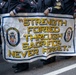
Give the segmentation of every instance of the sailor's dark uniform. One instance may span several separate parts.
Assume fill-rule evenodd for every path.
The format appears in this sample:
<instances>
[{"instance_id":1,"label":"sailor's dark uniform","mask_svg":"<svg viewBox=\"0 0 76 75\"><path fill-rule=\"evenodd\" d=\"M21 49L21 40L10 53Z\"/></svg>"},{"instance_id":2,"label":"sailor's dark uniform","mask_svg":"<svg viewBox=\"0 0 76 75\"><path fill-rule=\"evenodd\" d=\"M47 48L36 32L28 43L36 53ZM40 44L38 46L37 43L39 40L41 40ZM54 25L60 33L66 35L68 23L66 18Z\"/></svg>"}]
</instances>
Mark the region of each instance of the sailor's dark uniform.
<instances>
[{"instance_id":1,"label":"sailor's dark uniform","mask_svg":"<svg viewBox=\"0 0 76 75\"><path fill-rule=\"evenodd\" d=\"M73 15L74 11L73 6L74 8L74 0L38 0L38 9L39 7L38 11L40 12L44 12L44 10L46 10L48 8L51 13L62 14L68 14ZM51 10L52 11L50 11L50 10Z\"/></svg>"}]
</instances>

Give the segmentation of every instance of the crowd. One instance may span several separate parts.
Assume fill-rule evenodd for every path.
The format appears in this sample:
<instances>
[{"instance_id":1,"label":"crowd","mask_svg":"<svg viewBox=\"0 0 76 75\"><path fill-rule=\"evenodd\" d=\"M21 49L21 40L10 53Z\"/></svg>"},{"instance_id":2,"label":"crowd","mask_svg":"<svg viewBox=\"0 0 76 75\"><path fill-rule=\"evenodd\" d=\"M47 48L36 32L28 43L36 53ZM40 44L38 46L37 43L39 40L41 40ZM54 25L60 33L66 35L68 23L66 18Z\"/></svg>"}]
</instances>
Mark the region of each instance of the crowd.
<instances>
[{"instance_id":1,"label":"crowd","mask_svg":"<svg viewBox=\"0 0 76 75\"><path fill-rule=\"evenodd\" d=\"M59 14L63 14L74 15L75 18L76 16L76 0L2 0L2 2L0 4L0 14L9 13L10 13L10 16L14 16L19 13L30 13L37 12L44 13L45 16L48 16L49 13ZM19 63L13 66L14 69L15 67L15 72L19 72L25 70L27 70L29 65L29 63Z\"/></svg>"},{"instance_id":2,"label":"crowd","mask_svg":"<svg viewBox=\"0 0 76 75\"><path fill-rule=\"evenodd\" d=\"M50 13L62 14L66 14L73 15L74 13L75 11L76 13L76 8L75 10L76 6L76 0L75 1L73 0L2 0L2 2L0 4L0 12L1 14L6 13L10 13L11 16L15 16L16 14L22 12L20 13L27 12L25 13L38 12L44 12L44 13L46 16Z\"/></svg>"}]
</instances>

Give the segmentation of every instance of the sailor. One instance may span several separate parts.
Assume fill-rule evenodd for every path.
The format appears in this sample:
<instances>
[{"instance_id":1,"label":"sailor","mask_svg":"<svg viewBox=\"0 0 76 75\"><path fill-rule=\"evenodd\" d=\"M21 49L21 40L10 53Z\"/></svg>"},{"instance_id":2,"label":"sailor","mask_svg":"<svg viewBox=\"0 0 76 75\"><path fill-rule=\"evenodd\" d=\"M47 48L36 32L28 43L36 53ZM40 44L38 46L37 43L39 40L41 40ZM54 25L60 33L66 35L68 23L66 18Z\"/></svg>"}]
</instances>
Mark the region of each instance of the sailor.
<instances>
[{"instance_id":1,"label":"sailor","mask_svg":"<svg viewBox=\"0 0 76 75\"><path fill-rule=\"evenodd\" d=\"M25 13L23 12L27 13L26 12L30 13L31 12L35 12L36 8L36 7L35 3L34 3L29 0L8 0L8 14L9 12L11 16L14 16L18 13ZM32 11L32 9L33 9L33 10Z\"/></svg>"},{"instance_id":2,"label":"sailor","mask_svg":"<svg viewBox=\"0 0 76 75\"><path fill-rule=\"evenodd\" d=\"M48 15L49 13L62 14L66 14L73 15L74 13L73 6L74 8L74 0L50 0L50 7L47 8L44 12L45 15Z\"/></svg>"}]
</instances>

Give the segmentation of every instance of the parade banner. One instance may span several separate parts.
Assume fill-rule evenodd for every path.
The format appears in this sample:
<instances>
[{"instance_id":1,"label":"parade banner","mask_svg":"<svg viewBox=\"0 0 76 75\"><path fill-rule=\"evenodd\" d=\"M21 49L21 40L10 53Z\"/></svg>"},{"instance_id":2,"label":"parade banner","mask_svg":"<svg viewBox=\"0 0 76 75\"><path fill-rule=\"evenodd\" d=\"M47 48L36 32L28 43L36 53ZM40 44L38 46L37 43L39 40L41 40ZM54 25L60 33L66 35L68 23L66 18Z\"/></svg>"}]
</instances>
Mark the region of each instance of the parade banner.
<instances>
[{"instance_id":1,"label":"parade banner","mask_svg":"<svg viewBox=\"0 0 76 75\"><path fill-rule=\"evenodd\" d=\"M75 45L75 41L74 36L75 38L75 32L74 21L73 16L67 15L50 14L47 16L46 16L42 13L23 13L21 14L16 15L18 16L12 17L8 15L10 14L6 14L2 15L1 23L2 27L2 44L3 56L6 61L16 63L30 62L40 59L45 59L45 60L54 56L75 56L76 54Z\"/></svg>"}]
</instances>

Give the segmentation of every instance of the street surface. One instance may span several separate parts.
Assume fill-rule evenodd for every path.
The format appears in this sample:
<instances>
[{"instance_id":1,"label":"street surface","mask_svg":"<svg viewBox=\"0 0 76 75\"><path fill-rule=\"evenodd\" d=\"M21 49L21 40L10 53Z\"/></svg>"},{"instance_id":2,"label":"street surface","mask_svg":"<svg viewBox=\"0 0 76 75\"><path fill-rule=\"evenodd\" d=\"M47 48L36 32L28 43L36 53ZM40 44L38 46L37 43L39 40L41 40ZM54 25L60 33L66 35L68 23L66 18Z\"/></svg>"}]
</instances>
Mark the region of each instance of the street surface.
<instances>
[{"instance_id":1,"label":"street surface","mask_svg":"<svg viewBox=\"0 0 76 75\"><path fill-rule=\"evenodd\" d=\"M12 65L14 64L6 62L3 58L1 54L0 55L0 75L76 75L76 57L72 57L69 59L64 59L64 57L56 57L56 61L47 65L43 65L43 62L39 60L31 63L29 65L29 70L18 73L14 73L14 68L13 70Z\"/></svg>"}]
</instances>

